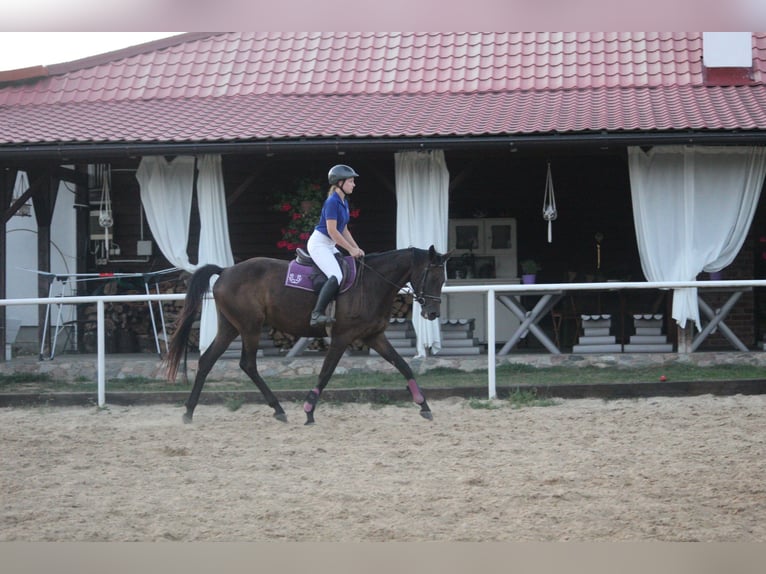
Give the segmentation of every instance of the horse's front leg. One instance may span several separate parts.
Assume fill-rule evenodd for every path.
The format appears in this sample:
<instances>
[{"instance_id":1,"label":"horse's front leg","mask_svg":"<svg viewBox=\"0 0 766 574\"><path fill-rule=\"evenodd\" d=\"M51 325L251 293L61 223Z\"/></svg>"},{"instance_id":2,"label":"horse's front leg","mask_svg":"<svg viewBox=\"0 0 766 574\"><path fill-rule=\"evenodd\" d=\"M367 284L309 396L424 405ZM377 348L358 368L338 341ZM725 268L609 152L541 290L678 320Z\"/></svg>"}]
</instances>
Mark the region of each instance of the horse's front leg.
<instances>
[{"instance_id":1,"label":"horse's front leg","mask_svg":"<svg viewBox=\"0 0 766 574\"><path fill-rule=\"evenodd\" d=\"M307 417L305 425L309 425L314 424L314 413L321 393L328 383L334 371L348 344L339 342L333 339L329 347L322 366L318 379L317 386L308 393L304 403L304 411Z\"/></svg>"},{"instance_id":2,"label":"horse's front leg","mask_svg":"<svg viewBox=\"0 0 766 574\"><path fill-rule=\"evenodd\" d=\"M432 413L424 396L414 377L414 373L409 365L399 354L391 344L383 332L364 341L381 356L395 367L404 376L407 381L407 387L411 395L414 402L421 408L420 413L422 417L432 421L433 418Z\"/></svg>"},{"instance_id":3,"label":"horse's front leg","mask_svg":"<svg viewBox=\"0 0 766 574\"><path fill-rule=\"evenodd\" d=\"M192 390L185 404L187 410L183 415L183 423L192 423L194 411L199 401L200 395L206 379L211 370L218 359L223 353L234 338L221 330L206 351L203 352L199 359L197 372Z\"/></svg>"}]
</instances>

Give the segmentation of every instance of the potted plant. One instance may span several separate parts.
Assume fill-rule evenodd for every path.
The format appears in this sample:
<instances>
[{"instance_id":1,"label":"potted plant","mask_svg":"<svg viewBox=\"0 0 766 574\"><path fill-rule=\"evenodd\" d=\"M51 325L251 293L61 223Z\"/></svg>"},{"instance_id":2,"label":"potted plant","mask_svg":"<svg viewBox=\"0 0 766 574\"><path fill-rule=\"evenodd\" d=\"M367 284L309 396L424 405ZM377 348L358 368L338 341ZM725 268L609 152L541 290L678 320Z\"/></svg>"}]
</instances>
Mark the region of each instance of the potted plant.
<instances>
[{"instance_id":1,"label":"potted plant","mask_svg":"<svg viewBox=\"0 0 766 574\"><path fill-rule=\"evenodd\" d=\"M522 270L522 283L527 284L534 284L536 281L536 275L538 271L542 269L540 265L536 261L532 259L526 259L519 262Z\"/></svg>"}]
</instances>

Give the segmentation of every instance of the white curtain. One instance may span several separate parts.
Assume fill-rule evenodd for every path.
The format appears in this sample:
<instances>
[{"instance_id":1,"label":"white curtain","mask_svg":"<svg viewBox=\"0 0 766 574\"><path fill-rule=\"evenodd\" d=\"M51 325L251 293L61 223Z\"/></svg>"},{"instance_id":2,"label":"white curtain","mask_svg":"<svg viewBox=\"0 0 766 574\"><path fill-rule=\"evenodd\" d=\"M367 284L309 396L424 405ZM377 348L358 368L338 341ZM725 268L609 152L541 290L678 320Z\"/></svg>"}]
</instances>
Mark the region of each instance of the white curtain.
<instances>
[{"instance_id":1,"label":"white curtain","mask_svg":"<svg viewBox=\"0 0 766 574\"><path fill-rule=\"evenodd\" d=\"M187 249L193 191L194 169L194 157L177 157L170 163L162 156L157 157L144 157L141 161L136 174L140 187L140 195L148 223L155 241L165 257L172 265L191 272L195 269L188 259Z\"/></svg>"},{"instance_id":2,"label":"white curtain","mask_svg":"<svg viewBox=\"0 0 766 574\"><path fill-rule=\"evenodd\" d=\"M766 147L728 147L658 146L646 152L638 147L629 147L629 170L635 226L642 270L649 281L692 281L702 271L718 271L731 263L741 248L751 224L766 172ZM682 329L688 320L692 320L701 329L696 289L679 289L674 291L672 315Z\"/></svg>"},{"instance_id":3,"label":"white curtain","mask_svg":"<svg viewBox=\"0 0 766 574\"><path fill-rule=\"evenodd\" d=\"M412 246L426 249L432 245L442 254L447 250L449 174L443 150L427 151L401 152L395 154L395 177L397 204L397 228L396 241L398 250ZM413 305L412 320L417 338L416 349L418 357L425 356L427 347L435 354L441 349L440 321L428 321L420 316L421 306L415 301Z\"/></svg>"},{"instance_id":4,"label":"white curtain","mask_svg":"<svg viewBox=\"0 0 766 574\"><path fill-rule=\"evenodd\" d=\"M180 156L169 162L162 156L143 157L135 176L140 184L141 199L152 234L163 254L173 266L192 272L202 265L211 263L226 267L234 264L229 239L225 197L220 155L206 155L199 159L198 166L197 197L200 215L200 235L198 261L196 265L191 263L187 253L193 186L195 161L193 157ZM204 351L214 339L217 329L217 315L213 301L206 298L202 307L200 327L200 351Z\"/></svg>"}]
</instances>

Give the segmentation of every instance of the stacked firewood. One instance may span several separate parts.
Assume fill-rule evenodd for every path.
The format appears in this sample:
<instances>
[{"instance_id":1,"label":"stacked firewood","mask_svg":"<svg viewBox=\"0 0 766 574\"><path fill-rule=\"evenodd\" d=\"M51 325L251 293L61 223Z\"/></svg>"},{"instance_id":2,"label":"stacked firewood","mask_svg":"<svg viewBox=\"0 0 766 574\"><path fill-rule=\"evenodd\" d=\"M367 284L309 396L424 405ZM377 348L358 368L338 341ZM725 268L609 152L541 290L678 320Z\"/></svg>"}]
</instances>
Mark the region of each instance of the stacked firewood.
<instances>
[{"instance_id":1,"label":"stacked firewood","mask_svg":"<svg viewBox=\"0 0 766 574\"><path fill-rule=\"evenodd\" d=\"M128 353L133 352L152 353L156 352L156 346L148 302L132 302L130 303L106 303L105 308L105 319L106 349L108 353ZM97 304L89 304L81 311L83 323L82 351L88 353L97 352ZM183 301L169 301L161 303L168 339L174 334L176 321L183 307ZM179 272L178 276L172 276L160 282L159 293L186 293L189 273ZM116 279L103 284L100 294L108 295L117 294L145 294L145 288L121 283ZM412 298L410 295L397 295L393 304L391 314L392 318L411 317ZM294 345L298 338L270 327L267 332L275 346L286 352ZM192 330L189 340L189 347L197 350L199 342L199 323L197 322ZM326 345L322 337L311 341L306 349L317 351L326 351ZM162 337L162 324L157 301L153 303L154 316L159 337ZM366 349L360 341L355 341L350 348L356 350ZM151 294L156 293L154 286L150 286ZM165 346L161 340L160 347L164 352Z\"/></svg>"},{"instance_id":2,"label":"stacked firewood","mask_svg":"<svg viewBox=\"0 0 766 574\"><path fill-rule=\"evenodd\" d=\"M412 303L412 295L406 295L398 294L395 299L392 308L391 318L404 318L411 317Z\"/></svg>"},{"instance_id":3,"label":"stacked firewood","mask_svg":"<svg viewBox=\"0 0 766 574\"><path fill-rule=\"evenodd\" d=\"M392 306L391 318L405 318L411 316L412 302L412 295L398 295L396 297ZM277 347L285 352L292 348L292 347L299 338L270 327L269 332L269 336ZM322 351L326 350L326 343L322 338L312 339L306 350ZM357 340L351 344L351 349L357 351L368 349L361 341Z\"/></svg>"},{"instance_id":4,"label":"stacked firewood","mask_svg":"<svg viewBox=\"0 0 766 574\"><path fill-rule=\"evenodd\" d=\"M107 353L130 353L141 352L152 353L157 352L151 315L148 302L127 302L125 303L106 303L104 311L105 344ZM82 327L82 352L93 353L97 351L97 305L93 303L84 306L81 311ZM116 295L146 294L145 286L138 287L136 283L123 282L117 279L104 283L96 294ZM183 301L161 302L168 338L172 335L174 323L183 306ZM189 274L184 277L172 278L159 284L159 292L163 294L172 293L184 293L186 289L185 280ZM152 302L155 322L158 336L162 337L162 322L158 302ZM192 334L192 343L197 346L199 333L196 328ZM150 293L156 294L155 286L150 285ZM163 351L165 346L160 340L160 347Z\"/></svg>"}]
</instances>

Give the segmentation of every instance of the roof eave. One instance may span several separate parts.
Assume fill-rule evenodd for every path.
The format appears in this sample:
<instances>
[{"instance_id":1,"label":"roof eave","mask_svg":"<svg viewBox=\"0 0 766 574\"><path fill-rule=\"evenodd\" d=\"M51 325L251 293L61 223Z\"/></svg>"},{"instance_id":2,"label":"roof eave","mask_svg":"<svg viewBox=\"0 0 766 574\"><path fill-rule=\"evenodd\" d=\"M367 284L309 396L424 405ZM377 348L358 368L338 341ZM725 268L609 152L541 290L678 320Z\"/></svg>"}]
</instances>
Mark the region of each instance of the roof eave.
<instances>
[{"instance_id":1,"label":"roof eave","mask_svg":"<svg viewBox=\"0 0 766 574\"><path fill-rule=\"evenodd\" d=\"M433 136L390 138L303 138L274 140L270 139L225 141L68 143L13 145L0 146L0 161L43 160L69 161L157 155L248 154L309 151L396 151L416 149L475 149L492 147L523 148L564 146L647 145L679 145L683 144L718 145L766 145L766 130L739 130L717 131L686 130L659 132L595 132L459 136Z\"/></svg>"}]
</instances>

